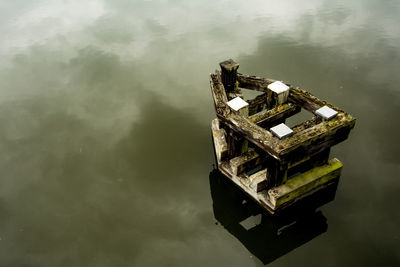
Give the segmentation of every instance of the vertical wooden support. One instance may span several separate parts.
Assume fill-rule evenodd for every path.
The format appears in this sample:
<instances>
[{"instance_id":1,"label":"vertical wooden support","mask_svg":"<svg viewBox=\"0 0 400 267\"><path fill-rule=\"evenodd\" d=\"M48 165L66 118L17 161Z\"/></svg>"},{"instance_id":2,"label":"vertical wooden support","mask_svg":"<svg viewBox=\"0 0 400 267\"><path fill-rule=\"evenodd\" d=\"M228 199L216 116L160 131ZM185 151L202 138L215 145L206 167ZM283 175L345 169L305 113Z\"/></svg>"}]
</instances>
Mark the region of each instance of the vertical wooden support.
<instances>
[{"instance_id":1,"label":"vertical wooden support","mask_svg":"<svg viewBox=\"0 0 400 267\"><path fill-rule=\"evenodd\" d=\"M237 71L240 65L231 59L230 59L220 63L221 73L222 82L224 86L227 93L228 94L233 91L237 88Z\"/></svg>"},{"instance_id":2,"label":"vertical wooden support","mask_svg":"<svg viewBox=\"0 0 400 267\"><path fill-rule=\"evenodd\" d=\"M269 188L280 185L286 182L287 178L287 172L288 168L287 164L281 164L281 162L275 158L269 157L266 162L267 162L267 167L266 165L267 171L267 178L268 186Z\"/></svg>"},{"instance_id":3,"label":"vertical wooden support","mask_svg":"<svg viewBox=\"0 0 400 267\"><path fill-rule=\"evenodd\" d=\"M311 168L318 166L321 166L327 164L328 160L329 160L330 148L331 147L329 147L318 153L310 157Z\"/></svg>"},{"instance_id":4,"label":"vertical wooden support","mask_svg":"<svg viewBox=\"0 0 400 267\"><path fill-rule=\"evenodd\" d=\"M243 139L239 140L240 146L240 153L242 154L247 152L248 150L248 140L245 139L245 138L241 138Z\"/></svg>"},{"instance_id":5,"label":"vertical wooden support","mask_svg":"<svg viewBox=\"0 0 400 267\"><path fill-rule=\"evenodd\" d=\"M236 133L228 128L227 130L226 128L227 134L227 139L228 153L228 157L231 158L242 155L243 154L247 152L248 152L248 140L241 136Z\"/></svg>"},{"instance_id":6,"label":"vertical wooden support","mask_svg":"<svg viewBox=\"0 0 400 267\"><path fill-rule=\"evenodd\" d=\"M236 155L236 151L235 140L234 133L231 129L227 128L227 137L228 153L228 157L231 158L235 157Z\"/></svg>"}]
</instances>

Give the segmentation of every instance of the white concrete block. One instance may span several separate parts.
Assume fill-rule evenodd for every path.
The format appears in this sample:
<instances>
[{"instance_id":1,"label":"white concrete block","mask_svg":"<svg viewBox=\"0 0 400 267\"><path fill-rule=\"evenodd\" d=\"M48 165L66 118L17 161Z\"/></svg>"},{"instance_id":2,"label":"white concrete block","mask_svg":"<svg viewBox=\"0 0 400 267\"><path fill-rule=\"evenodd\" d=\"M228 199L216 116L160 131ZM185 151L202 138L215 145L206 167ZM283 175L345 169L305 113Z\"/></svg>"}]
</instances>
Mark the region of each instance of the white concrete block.
<instances>
[{"instance_id":1,"label":"white concrete block","mask_svg":"<svg viewBox=\"0 0 400 267\"><path fill-rule=\"evenodd\" d=\"M289 90L289 86L279 81L276 81L268 85L268 89L269 89L273 91L278 94L284 93L285 92Z\"/></svg>"},{"instance_id":2,"label":"white concrete block","mask_svg":"<svg viewBox=\"0 0 400 267\"><path fill-rule=\"evenodd\" d=\"M280 124L271 128L270 129L271 132L280 139L285 138L283 137L290 136L293 132L293 130L288 127L288 126L283 123Z\"/></svg>"},{"instance_id":3,"label":"white concrete block","mask_svg":"<svg viewBox=\"0 0 400 267\"><path fill-rule=\"evenodd\" d=\"M246 101L244 101L241 97L237 97L233 99L227 102L227 103L233 110L237 111L249 105L248 104Z\"/></svg>"},{"instance_id":4,"label":"white concrete block","mask_svg":"<svg viewBox=\"0 0 400 267\"><path fill-rule=\"evenodd\" d=\"M338 112L331 108L325 105L325 106L322 107L315 111L315 115L316 114L325 119L325 120L329 120L335 117L338 113Z\"/></svg>"},{"instance_id":5,"label":"white concrete block","mask_svg":"<svg viewBox=\"0 0 400 267\"><path fill-rule=\"evenodd\" d=\"M283 83L279 81L276 81L268 85L268 89L273 93L268 96L277 99L275 100L277 105L280 105L286 102L289 94L289 91L290 87Z\"/></svg>"}]
</instances>

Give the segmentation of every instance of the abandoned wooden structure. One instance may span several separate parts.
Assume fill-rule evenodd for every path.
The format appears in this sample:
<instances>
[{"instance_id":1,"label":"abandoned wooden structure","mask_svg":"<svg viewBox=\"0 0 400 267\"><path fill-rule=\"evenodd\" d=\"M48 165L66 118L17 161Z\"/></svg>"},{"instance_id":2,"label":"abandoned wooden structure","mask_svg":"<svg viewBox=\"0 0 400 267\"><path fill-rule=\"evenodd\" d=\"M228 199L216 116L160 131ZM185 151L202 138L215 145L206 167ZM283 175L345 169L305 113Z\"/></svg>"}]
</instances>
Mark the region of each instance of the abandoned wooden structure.
<instances>
[{"instance_id":1,"label":"abandoned wooden structure","mask_svg":"<svg viewBox=\"0 0 400 267\"><path fill-rule=\"evenodd\" d=\"M212 121L212 132L216 157L219 170L255 200L272 213L291 205L301 199L331 185L337 185L342 168L342 163L337 159L329 159L330 147L344 141L348 136L355 123L355 118L337 107L312 95L306 91L278 81L238 73L239 64L230 59L220 63L221 70L210 75L210 85L214 102L217 118ZM314 114L312 118L290 128L285 123L286 119L300 112L302 108ZM243 99L242 89L254 90L261 92L256 98L247 101Z\"/></svg>"}]
</instances>

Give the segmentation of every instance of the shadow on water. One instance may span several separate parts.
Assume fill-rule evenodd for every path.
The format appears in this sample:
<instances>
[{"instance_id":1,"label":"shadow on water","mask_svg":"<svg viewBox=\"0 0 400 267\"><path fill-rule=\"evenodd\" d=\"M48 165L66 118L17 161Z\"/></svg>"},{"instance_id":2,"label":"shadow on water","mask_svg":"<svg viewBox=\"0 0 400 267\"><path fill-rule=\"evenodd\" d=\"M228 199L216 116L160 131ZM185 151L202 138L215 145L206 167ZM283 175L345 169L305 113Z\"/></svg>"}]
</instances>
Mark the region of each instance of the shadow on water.
<instances>
[{"instance_id":1,"label":"shadow on water","mask_svg":"<svg viewBox=\"0 0 400 267\"><path fill-rule=\"evenodd\" d=\"M215 168L209 173L209 179L215 219L227 230L239 240L248 250L265 264L269 263L310 241L321 234L326 232L328 227L326 217L317 208L333 200L336 192L336 186L331 188L327 188L318 194L305 199L299 204L275 215L271 215L258 204L250 198L227 178Z\"/></svg>"}]
</instances>

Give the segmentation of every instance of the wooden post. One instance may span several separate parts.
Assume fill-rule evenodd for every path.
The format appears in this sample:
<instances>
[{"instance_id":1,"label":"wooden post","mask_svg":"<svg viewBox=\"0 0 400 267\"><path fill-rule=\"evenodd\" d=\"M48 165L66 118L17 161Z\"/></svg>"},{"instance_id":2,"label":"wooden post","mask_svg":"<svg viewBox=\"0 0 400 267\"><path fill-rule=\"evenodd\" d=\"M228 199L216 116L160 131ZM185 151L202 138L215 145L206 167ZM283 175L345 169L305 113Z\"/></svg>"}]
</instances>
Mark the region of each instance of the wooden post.
<instances>
[{"instance_id":1,"label":"wooden post","mask_svg":"<svg viewBox=\"0 0 400 267\"><path fill-rule=\"evenodd\" d=\"M287 164L283 164L278 160L272 157L269 157L266 162L267 162L267 167L266 165L267 171L267 178L268 186L269 188L280 185L286 182L287 178L287 173L288 167L287 169Z\"/></svg>"},{"instance_id":2,"label":"wooden post","mask_svg":"<svg viewBox=\"0 0 400 267\"><path fill-rule=\"evenodd\" d=\"M248 151L248 140L234 132L234 131L228 128L226 128L227 136L228 156L230 158L231 158L242 155Z\"/></svg>"},{"instance_id":3,"label":"wooden post","mask_svg":"<svg viewBox=\"0 0 400 267\"><path fill-rule=\"evenodd\" d=\"M237 71L240 65L231 59L230 59L220 63L221 73L222 82L224 86L227 93L234 91L237 87Z\"/></svg>"}]
</instances>

